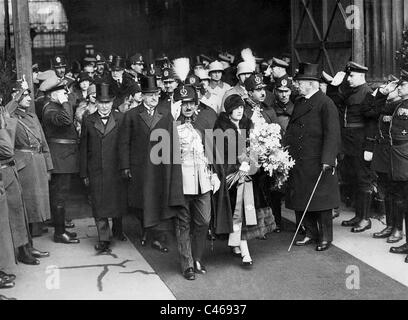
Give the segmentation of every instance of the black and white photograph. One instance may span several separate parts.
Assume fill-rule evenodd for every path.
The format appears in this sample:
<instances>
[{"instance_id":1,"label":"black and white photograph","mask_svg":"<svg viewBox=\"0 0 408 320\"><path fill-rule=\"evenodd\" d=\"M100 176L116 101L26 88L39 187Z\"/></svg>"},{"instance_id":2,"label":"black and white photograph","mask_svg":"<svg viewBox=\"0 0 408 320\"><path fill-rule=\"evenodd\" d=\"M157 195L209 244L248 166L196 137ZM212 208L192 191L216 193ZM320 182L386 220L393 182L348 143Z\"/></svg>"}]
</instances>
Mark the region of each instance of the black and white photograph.
<instances>
[{"instance_id":1,"label":"black and white photograph","mask_svg":"<svg viewBox=\"0 0 408 320\"><path fill-rule=\"evenodd\" d=\"M119 300L152 302L149 316L212 319L222 316L246 317L256 310L251 301L279 300L314 301L408 300L408 0L0 0L0 300L32 301Z\"/></svg>"}]
</instances>

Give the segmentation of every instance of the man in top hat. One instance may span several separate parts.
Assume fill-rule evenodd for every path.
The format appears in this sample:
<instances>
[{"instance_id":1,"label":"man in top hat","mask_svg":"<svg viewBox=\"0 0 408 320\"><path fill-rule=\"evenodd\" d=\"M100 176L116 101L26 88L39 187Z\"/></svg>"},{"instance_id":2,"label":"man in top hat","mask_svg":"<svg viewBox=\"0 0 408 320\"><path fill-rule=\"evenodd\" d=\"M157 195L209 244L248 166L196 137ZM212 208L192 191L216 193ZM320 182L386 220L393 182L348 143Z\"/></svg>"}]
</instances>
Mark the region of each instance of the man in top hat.
<instances>
[{"instance_id":1,"label":"man in top hat","mask_svg":"<svg viewBox=\"0 0 408 320\"><path fill-rule=\"evenodd\" d=\"M111 65L110 64L111 72L109 82L112 92L115 97L113 108L115 109L124 102L124 98L127 86L132 81L129 77L125 76L125 63L124 59L120 56L114 56Z\"/></svg>"},{"instance_id":2,"label":"man in top hat","mask_svg":"<svg viewBox=\"0 0 408 320\"><path fill-rule=\"evenodd\" d=\"M140 83L141 78L143 77L144 63L143 57L140 53L136 53L136 54L129 58L127 62L127 66L125 74L126 77L129 77L129 79L138 82L136 83Z\"/></svg>"},{"instance_id":3,"label":"man in top hat","mask_svg":"<svg viewBox=\"0 0 408 320\"><path fill-rule=\"evenodd\" d=\"M98 53L95 55L96 63L96 68L95 73L93 78L96 84L97 83L108 83L109 74L108 73L106 69L106 60L104 56L100 53Z\"/></svg>"},{"instance_id":4,"label":"man in top hat","mask_svg":"<svg viewBox=\"0 0 408 320\"><path fill-rule=\"evenodd\" d=\"M96 86L96 100L97 112L85 118L83 122L80 146L80 175L83 180L85 185L89 187L93 214L97 228L99 241L95 248L99 253L109 253L110 235L109 218L113 219L113 236L118 239L123 241L127 238L123 235L122 228L122 216L126 211L126 189L118 170L119 164L119 129L123 123L124 115L117 110L112 110L113 102L114 98L109 91L109 84L101 83Z\"/></svg>"},{"instance_id":5,"label":"man in top hat","mask_svg":"<svg viewBox=\"0 0 408 320\"><path fill-rule=\"evenodd\" d=\"M51 213L55 229L54 238L55 242L68 244L75 243L79 243L75 233L70 233L65 230L65 202L70 190L72 176L79 172L79 144L78 135L74 123L74 112L73 107L68 101L68 92L65 81L61 81L57 76L52 75L48 79L43 82L40 89L46 93L46 102L43 109L43 126L45 135L49 146L54 168L52 172L50 187L50 193Z\"/></svg>"},{"instance_id":6,"label":"man in top hat","mask_svg":"<svg viewBox=\"0 0 408 320\"><path fill-rule=\"evenodd\" d=\"M150 134L160 120L170 112L167 103L159 103L160 89L157 85L156 80L154 76L147 76L142 78L141 85L143 103L137 107L126 112L124 122L120 130L119 153L120 162L119 167L124 178L128 179L128 204L131 210L137 212L140 218L143 232L141 242L143 246L146 245L147 233L147 228L152 228L154 239L152 245L154 248L162 252L166 252L169 250L161 243L164 239L162 232L153 229L157 226L155 219L150 216L150 212L144 210L143 186L145 182L144 177L146 165L149 156L148 147L150 138Z\"/></svg>"},{"instance_id":7,"label":"man in top hat","mask_svg":"<svg viewBox=\"0 0 408 320\"><path fill-rule=\"evenodd\" d=\"M221 106L222 108L222 101L224 96L227 91L231 89L230 85L222 81L222 78L224 71L223 65L219 61L215 61L211 63L210 63L209 67L208 72L211 78L209 92L217 97L218 100L217 105L217 109L215 110L218 114L222 111Z\"/></svg>"},{"instance_id":8,"label":"man in top hat","mask_svg":"<svg viewBox=\"0 0 408 320\"><path fill-rule=\"evenodd\" d=\"M294 107L294 111L286 131L285 142L289 149L290 154L296 162L295 166L290 173L286 193L286 207L295 211L299 222L321 172L322 176L304 219L303 225L306 229L306 237L302 240L296 242L296 246L304 246L317 242L316 251L324 251L329 248L333 239L332 210L340 205L340 199L336 169L336 160L340 147L340 133L338 112L332 100L323 94L319 89L320 77L317 64L301 63L299 67L299 72L294 79L298 82L300 94L302 98L297 100Z\"/></svg>"},{"instance_id":9,"label":"man in top hat","mask_svg":"<svg viewBox=\"0 0 408 320\"><path fill-rule=\"evenodd\" d=\"M344 157L340 164L340 171L343 177L350 177L350 183L355 195L355 202L356 212L355 216L350 220L341 222L343 227L352 227L351 232L356 233L361 233L371 228L371 222L369 218L374 184L376 177L374 172L371 168L372 152L373 141L367 139L369 135L371 127L376 125L376 120L370 119L366 116L366 112L370 110L372 91L368 85L365 76L368 71L367 67L358 64L354 62L349 62L346 67L346 73L347 85L346 90L339 89L338 96L339 96L338 105L341 123L342 145L342 153Z\"/></svg>"}]
</instances>

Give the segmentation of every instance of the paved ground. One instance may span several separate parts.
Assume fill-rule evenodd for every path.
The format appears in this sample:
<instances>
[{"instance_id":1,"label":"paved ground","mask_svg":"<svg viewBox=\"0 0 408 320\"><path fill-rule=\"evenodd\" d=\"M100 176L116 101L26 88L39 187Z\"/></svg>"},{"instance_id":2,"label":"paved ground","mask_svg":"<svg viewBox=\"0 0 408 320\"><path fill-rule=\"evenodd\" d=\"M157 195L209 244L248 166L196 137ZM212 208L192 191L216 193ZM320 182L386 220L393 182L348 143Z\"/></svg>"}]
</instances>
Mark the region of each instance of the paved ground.
<instances>
[{"instance_id":1,"label":"paved ground","mask_svg":"<svg viewBox=\"0 0 408 320\"><path fill-rule=\"evenodd\" d=\"M51 233L43 237L35 239L35 246L40 249L50 251L52 257L42 260L41 266L31 266L19 265L12 271L17 275L16 288L8 290L0 290L0 294L9 298L50 300L59 299L140 299L144 300L165 299L353 299L408 299L408 264L403 263L405 256L388 254L389 247L384 240L372 240L372 233L384 227L379 222L374 220L373 230L362 234L351 234L348 229L340 227L341 220L349 217L353 214L344 209L341 218L335 219L335 247L325 253L316 253L313 247L303 248L296 248L290 253L286 253L293 231L293 225L287 224L287 232L278 235L274 234L266 241L256 241L249 243L255 264L253 271L244 271L239 266L239 260L231 258L225 242L217 241L212 252L208 247L206 263L210 272L191 283L183 279L180 273L177 254L173 243L169 255L160 254L149 247L140 248L135 230L136 221L132 217L125 220L130 241L114 243L112 256L97 256L93 247L96 241L96 230L92 219L87 218L75 220L81 241L80 245L62 245L51 242ZM293 214L285 211L284 216L289 220L293 219ZM358 278L349 278L349 275L358 275Z\"/></svg>"}]
</instances>

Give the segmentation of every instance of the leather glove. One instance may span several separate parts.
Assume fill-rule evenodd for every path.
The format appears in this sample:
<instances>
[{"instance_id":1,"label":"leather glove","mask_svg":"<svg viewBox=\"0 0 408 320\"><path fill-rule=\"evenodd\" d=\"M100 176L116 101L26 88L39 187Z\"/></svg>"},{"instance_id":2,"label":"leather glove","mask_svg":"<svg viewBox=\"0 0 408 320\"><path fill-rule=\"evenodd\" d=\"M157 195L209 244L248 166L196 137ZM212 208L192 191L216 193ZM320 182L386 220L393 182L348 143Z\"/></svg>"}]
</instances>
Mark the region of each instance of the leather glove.
<instances>
[{"instance_id":1,"label":"leather glove","mask_svg":"<svg viewBox=\"0 0 408 320\"><path fill-rule=\"evenodd\" d=\"M83 182L86 187L89 187L90 181L89 183L89 178L85 177L87 178L83 178Z\"/></svg>"},{"instance_id":2,"label":"leather glove","mask_svg":"<svg viewBox=\"0 0 408 320\"><path fill-rule=\"evenodd\" d=\"M367 151L365 151L364 154L364 160L368 162L371 162L373 159L373 152Z\"/></svg>"},{"instance_id":3,"label":"leather glove","mask_svg":"<svg viewBox=\"0 0 408 320\"><path fill-rule=\"evenodd\" d=\"M220 188L221 183L217 175L218 174L213 174L211 177L211 183L213 187L213 194L215 194Z\"/></svg>"},{"instance_id":4,"label":"leather glove","mask_svg":"<svg viewBox=\"0 0 408 320\"><path fill-rule=\"evenodd\" d=\"M125 169L121 171L122 178L130 180L132 177L130 170L131 169Z\"/></svg>"}]
</instances>

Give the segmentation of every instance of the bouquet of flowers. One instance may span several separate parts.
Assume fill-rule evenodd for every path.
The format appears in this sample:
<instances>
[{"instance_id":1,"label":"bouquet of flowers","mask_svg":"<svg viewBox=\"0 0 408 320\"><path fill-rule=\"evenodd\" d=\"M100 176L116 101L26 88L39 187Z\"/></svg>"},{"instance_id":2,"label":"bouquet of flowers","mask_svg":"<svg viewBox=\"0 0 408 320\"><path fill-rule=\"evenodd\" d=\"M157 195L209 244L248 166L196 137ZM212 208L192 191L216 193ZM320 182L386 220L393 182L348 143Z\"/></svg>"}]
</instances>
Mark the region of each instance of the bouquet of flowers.
<instances>
[{"instance_id":1,"label":"bouquet of flowers","mask_svg":"<svg viewBox=\"0 0 408 320\"><path fill-rule=\"evenodd\" d=\"M289 171L294 167L295 163L286 148L281 145L281 127L277 124L270 124L264 123L256 126L251 132L249 138L249 146L247 149L247 153L252 163L257 163L258 167L262 167L265 172L273 179L273 188L280 189L287 180L289 176Z\"/></svg>"}]
</instances>

